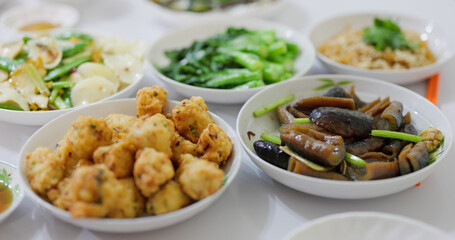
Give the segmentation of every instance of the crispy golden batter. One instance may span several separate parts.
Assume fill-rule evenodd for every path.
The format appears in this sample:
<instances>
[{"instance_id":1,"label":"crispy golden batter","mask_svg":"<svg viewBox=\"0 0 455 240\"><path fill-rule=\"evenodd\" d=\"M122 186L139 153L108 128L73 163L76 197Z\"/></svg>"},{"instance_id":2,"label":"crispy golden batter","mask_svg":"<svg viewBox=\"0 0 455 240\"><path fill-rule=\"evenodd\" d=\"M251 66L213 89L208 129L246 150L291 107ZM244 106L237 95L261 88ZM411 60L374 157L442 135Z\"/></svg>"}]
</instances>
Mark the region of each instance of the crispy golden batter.
<instances>
[{"instance_id":1,"label":"crispy golden batter","mask_svg":"<svg viewBox=\"0 0 455 240\"><path fill-rule=\"evenodd\" d=\"M171 159L174 165L178 167L179 165L179 160L182 154L186 154L197 155L196 149L197 145L188 140L181 136L176 132L173 138L172 145L172 151L173 155L172 155Z\"/></svg>"},{"instance_id":2,"label":"crispy golden batter","mask_svg":"<svg viewBox=\"0 0 455 240\"><path fill-rule=\"evenodd\" d=\"M152 214L158 215L177 210L186 206L190 204L191 200L181 189L180 184L172 180L167 183L150 198L147 201L146 205L146 209L147 213Z\"/></svg>"},{"instance_id":3,"label":"crispy golden batter","mask_svg":"<svg viewBox=\"0 0 455 240\"><path fill-rule=\"evenodd\" d=\"M42 147L38 147L32 153L27 153L26 158L26 173L27 177L30 182L31 188L36 192L41 195L46 195L46 192L58 184L59 181L63 178L64 170L64 165L61 161L50 149Z\"/></svg>"},{"instance_id":4,"label":"crispy golden batter","mask_svg":"<svg viewBox=\"0 0 455 240\"><path fill-rule=\"evenodd\" d=\"M112 142L115 142L121 140L125 140L128 128L135 123L138 119L132 116L121 114L109 114L105 119L106 122L108 126L112 131L113 135L112 136Z\"/></svg>"},{"instance_id":5,"label":"crispy golden batter","mask_svg":"<svg viewBox=\"0 0 455 240\"><path fill-rule=\"evenodd\" d=\"M112 172L104 165L97 164L92 166L83 166L75 170L66 187L68 194L66 198L68 202L69 210L73 217L105 217L116 205L120 198L124 197L120 183L115 177L114 173Z\"/></svg>"},{"instance_id":6,"label":"crispy golden batter","mask_svg":"<svg viewBox=\"0 0 455 240\"><path fill-rule=\"evenodd\" d=\"M193 199L196 200L200 200L216 192L220 188L221 188L224 177L224 172L219 168L217 164L206 160L195 158L190 155L185 153L184 158L195 159L190 160L186 163L182 162L182 170L178 176L178 181L181 186L183 191Z\"/></svg>"},{"instance_id":7,"label":"crispy golden batter","mask_svg":"<svg viewBox=\"0 0 455 240\"><path fill-rule=\"evenodd\" d=\"M158 113L163 113L164 107L166 105L168 92L162 88L156 85L155 86L143 88L138 91L136 96L137 114L138 117L145 116L151 116Z\"/></svg>"},{"instance_id":8,"label":"crispy golden batter","mask_svg":"<svg viewBox=\"0 0 455 240\"><path fill-rule=\"evenodd\" d=\"M98 147L95 151L93 155L93 159L95 163L101 164L105 164L111 171L113 171L117 178L123 178L132 176L134 162L135 160L135 147L131 144L127 142L121 141L108 146Z\"/></svg>"},{"instance_id":9,"label":"crispy golden batter","mask_svg":"<svg viewBox=\"0 0 455 240\"><path fill-rule=\"evenodd\" d=\"M201 157L203 159L211 161L221 165L225 164L227 159L228 159L232 152L233 148L231 140L227 134L216 124L209 124L207 128L203 131L198 141L197 146L197 152Z\"/></svg>"},{"instance_id":10,"label":"crispy golden batter","mask_svg":"<svg viewBox=\"0 0 455 240\"><path fill-rule=\"evenodd\" d=\"M54 188L48 191L47 194L48 199L52 202L53 205L64 210L68 210L69 206L71 205L70 190L71 190L70 185L71 180L68 176L59 182L56 188Z\"/></svg>"},{"instance_id":11,"label":"crispy golden batter","mask_svg":"<svg viewBox=\"0 0 455 240\"><path fill-rule=\"evenodd\" d=\"M145 201L135 184L133 178L125 178L118 181L120 185L121 193L122 197L116 200L116 204L113 207L108 213L108 217L113 218L131 218L136 217L140 215L144 212L144 203Z\"/></svg>"},{"instance_id":12,"label":"crispy golden batter","mask_svg":"<svg viewBox=\"0 0 455 240\"><path fill-rule=\"evenodd\" d=\"M197 143L199 137L202 132L209 124L213 122L204 101L201 97L193 97L189 100L185 99L177 106L173 109L172 114L173 119L175 123L175 127L180 134L194 143Z\"/></svg>"},{"instance_id":13,"label":"crispy golden batter","mask_svg":"<svg viewBox=\"0 0 455 240\"><path fill-rule=\"evenodd\" d=\"M159 189L161 185L165 184L169 180L173 178L175 173L172 163L169 157L166 153L159 152L152 148L145 148L137 152L136 161L134 165L134 172L133 172L136 185L140 190L143 196L149 197Z\"/></svg>"},{"instance_id":14,"label":"crispy golden batter","mask_svg":"<svg viewBox=\"0 0 455 240\"><path fill-rule=\"evenodd\" d=\"M174 134L174 127L170 125L170 121L162 114L158 114L147 118L143 117L139 119L136 123L131 126L128 132L128 141L134 145L138 149L146 147L151 147L158 151L163 152L171 156L172 154L171 145L172 141L172 137Z\"/></svg>"},{"instance_id":15,"label":"crispy golden batter","mask_svg":"<svg viewBox=\"0 0 455 240\"><path fill-rule=\"evenodd\" d=\"M66 152L71 153L67 155L70 158L66 160L65 172L65 176L69 176L76 166L79 160L82 159L91 160L94 151L101 146L106 146L111 143L112 135L112 131L108 127L104 119L91 117L81 116L73 122L72 126L66 133L63 140L59 144L61 143Z\"/></svg>"}]
</instances>

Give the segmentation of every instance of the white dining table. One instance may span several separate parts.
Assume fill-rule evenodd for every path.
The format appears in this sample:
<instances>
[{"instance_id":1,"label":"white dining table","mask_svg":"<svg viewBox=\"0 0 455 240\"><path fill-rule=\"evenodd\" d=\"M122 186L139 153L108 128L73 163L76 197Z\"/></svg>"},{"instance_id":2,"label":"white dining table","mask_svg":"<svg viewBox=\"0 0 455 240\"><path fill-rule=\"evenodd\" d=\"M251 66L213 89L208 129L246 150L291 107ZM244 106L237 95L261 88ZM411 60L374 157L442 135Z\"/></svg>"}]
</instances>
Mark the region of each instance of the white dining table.
<instances>
[{"instance_id":1,"label":"white dining table","mask_svg":"<svg viewBox=\"0 0 455 240\"><path fill-rule=\"evenodd\" d=\"M279 239L298 227L320 217L337 213L353 211L373 211L397 214L419 220L443 230L455 238L455 171L455 149L452 147L443 166L439 168L419 185L392 195L377 198L360 200L342 200L319 197L300 192L287 187L273 180L252 163L246 154L243 154L241 168L236 178L220 198L205 210L190 219L166 228L140 233L114 234L92 231L71 225L58 219L27 196L11 216L0 225L0 240L27 239L175 239ZM288 25L306 34L314 23L330 16L347 12L370 11L381 11L405 13L411 15L418 15L431 20L455 33L455 0L306 0L290 0L282 10L268 18ZM151 43L171 29L177 27L154 17L151 13L148 0L90 0L75 4L81 15L76 27L110 33L136 39L143 39ZM27 140L40 127L32 127L0 122L0 159L17 166L20 149ZM440 73L439 100L438 105L452 123L455 123L455 58ZM209 110L223 118L234 128L241 104L233 105L208 104ZM141 86L157 84L165 87L169 92L169 99L180 100L184 98L163 83L148 69ZM45 2L41 0L7 0L0 7L0 15L10 8L20 4L39 4ZM427 81L404 86L422 95L425 95ZM317 60L308 74L329 73ZM0 40L9 37L9 33L0 29Z\"/></svg>"}]
</instances>

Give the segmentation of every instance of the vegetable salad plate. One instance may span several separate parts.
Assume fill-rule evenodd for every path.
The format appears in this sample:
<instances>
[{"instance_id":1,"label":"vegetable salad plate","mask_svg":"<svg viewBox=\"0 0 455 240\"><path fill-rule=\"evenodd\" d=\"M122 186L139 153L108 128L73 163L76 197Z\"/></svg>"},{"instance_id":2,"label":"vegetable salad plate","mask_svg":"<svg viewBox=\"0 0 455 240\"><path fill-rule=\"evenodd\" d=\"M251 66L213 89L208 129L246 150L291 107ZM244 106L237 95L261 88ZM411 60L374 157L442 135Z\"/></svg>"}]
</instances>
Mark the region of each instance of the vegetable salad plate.
<instances>
[{"instance_id":1,"label":"vegetable salad plate","mask_svg":"<svg viewBox=\"0 0 455 240\"><path fill-rule=\"evenodd\" d=\"M440 71L455 54L454 36L449 29L444 28L436 22L424 18L393 13L375 12L368 13L356 13L340 15L326 19L312 26L310 33L310 39L317 49L317 56L330 71L340 74L349 74L380 79L399 84L407 84L424 80Z\"/></svg>"},{"instance_id":2,"label":"vegetable salad plate","mask_svg":"<svg viewBox=\"0 0 455 240\"><path fill-rule=\"evenodd\" d=\"M129 97L137 90L137 86L143 78L145 70L144 55L147 49L147 43L139 41L132 41L106 34L102 35L85 30L73 29L66 29L55 33L38 36L27 35L20 39L0 45L1 52L0 61L0 120L17 124L38 126L46 123L60 115L78 107L96 102L119 98Z\"/></svg>"},{"instance_id":3,"label":"vegetable salad plate","mask_svg":"<svg viewBox=\"0 0 455 240\"><path fill-rule=\"evenodd\" d=\"M287 235L284 239L289 240L301 240L305 239L320 240L330 239L351 240L394 240L398 239L405 240L424 240L428 239L441 240L448 240L452 239L448 234L426 223L402 216L393 214L376 212L348 212L346 213L334 214L316 219L303 225Z\"/></svg>"},{"instance_id":4,"label":"vegetable salad plate","mask_svg":"<svg viewBox=\"0 0 455 240\"><path fill-rule=\"evenodd\" d=\"M315 49L306 37L290 27L265 20L244 18L244 19L212 21L208 23L201 23L171 31L155 42L149 51L148 60L157 76L181 95L186 96L201 96L208 102L230 104L244 102L256 92L276 82L288 80L304 74L311 68L315 58Z\"/></svg>"},{"instance_id":5,"label":"vegetable salad plate","mask_svg":"<svg viewBox=\"0 0 455 240\"><path fill-rule=\"evenodd\" d=\"M237 121L237 133L244 148L253 162L268 175L275 180L296 190L319 196L344 199L359 199L379 197L399 192L411 187L423 180L443 165L452 142L452 133L450 124L446 117L435 105L416 93L397 85L373 79L344 75L314 75L280 83L258 93L245 103L240 112ZM395 154L388 152L386 146L400 142L394 141L392 136L373 137L382 132L401 134L403 132L382 130L372 130L372 119L370 111L340 109L344 103L336 103L341 107L313 107L308 119L315 124L302 125L294 118L294 124L286 124L281 127L275 108L261 116L256 115L263 107L289 96L293 96L292 101L287 104L281 103L283 108L288 105L294 109L306 106L317 106L319 100L330 105L332 101L352 102L352 99L336 97L319 97L331 95L337 96L344 91L339 89L355 89L354 97L367 103L366 107L377 106L381 102L388 106L386 112L376 116L375 129L383 129L380 124L379 116L386 117L396 108L398 118L410 119L414 134L422 133L418 136L405 134L419 139L410 141L423 141L414 145L401 141L401 148L406 143L409 151L415 153L418 147L411 151L409 147L422 146L421 154L410 156L407 151L397 150ZM426 147L423 133L430 127L438 128L440 138L430 140L441 144L434 150ZM286 147L276 145L276 149L271 145L262 145L267 133L277 137L278 142L285 143ZM369 140L381 142L375 150L364 150L363 146L369 146ZM366 135L357 140L352 140L368 127ZM361 121L349 114L370 120ZM400 102L403 108L396 107ZM381 156L373 155L373 151ZM345 134L355 134L349 137ZM286 109L294 113L291 108ZM264 151L269 153L264 156ZM278 156L271 158L266 156Z\"/></svg>"},{"instance_id":6,"label":"vegetable salad plate","mask_svg":"<svg viewBox=\"0 0 455 240\"><path fill-rule=\"evenodd\" d=\"M71 126L72 122L81 116L105 117L113 113L136 116L136 99L120 99L88 106L77 109L62 116L50 122L37 131L27 142L22 148L19 159L19 167L20 177L23 183L25 190L34 201L58 218L71 224L93 230L105 232L134 232L147 231L167 227L190 218L207 208L217 200L229 186L233 181L240 167L241 161L241 151L240 146L233 129L223 120L214 114L210 113L211 117L214 121L231 139L233 146L233 151L226 163L222 168L226 176L224 184L215 193L189 205L180 209L160 215L146 216L131 218L116 219L114 218L75 218L68 212L57 207L46 201L33 191L26 175L26 154L41 146L53 149L66 132ZM167 101L164 110L165 113L169 113L180 102L172 101Z\"/></svg>"}]
</instances>

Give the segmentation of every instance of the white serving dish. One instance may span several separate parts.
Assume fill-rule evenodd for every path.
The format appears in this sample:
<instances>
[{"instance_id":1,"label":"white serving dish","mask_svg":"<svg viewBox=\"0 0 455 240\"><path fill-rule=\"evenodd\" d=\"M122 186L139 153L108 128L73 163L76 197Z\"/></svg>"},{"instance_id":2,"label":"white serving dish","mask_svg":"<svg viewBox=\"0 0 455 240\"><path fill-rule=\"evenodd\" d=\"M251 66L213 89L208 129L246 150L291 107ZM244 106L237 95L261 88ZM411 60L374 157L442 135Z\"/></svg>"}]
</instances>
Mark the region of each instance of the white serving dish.
<instances>
[{"instance_id":1,"label":"white serving dish","mask_svg":"<svg viewBox=\"0 0 455 240\"><path fill-rule=\"evenodd\" d=\"M136 103L135 99L122 99L91 105L77 109L58 118L50 122L38 130L25 144L22 148L19 156L19 169L20 177L23 182L23 186L28 195L41 206L58 218L71 224L93 230L105 232L137 232L158 229L172 225L190 218L208 207L221 196L233 181L239 170L241 162L241 149L234 130L223 120L211 112L212 119L222 128L231 139L233 144L233 152L227 163L223 168L227 177L226 181L222 188L212 195L179 210L161 215L135 218L131 219L94 219L86 218L76 219L72 217L70 213L56 207L39 197L31 188L26 176L25 169L25 159L26 153L31 151L40 146L48 147L53 149L58 141L63 137L65 133L71 126L72 122L80 116L84 116L105 117L112 113L118 113L136 116ZM171 112L172 108L178 105L179 102L169 100L165 108L165 112Z\"/></svg>"},{"instance_id":2,"label":"white serving dish","mask_svg":"<svg viewBox=\"0 0 455 240\"><path fill-rule=\"evenodd\" d=\"M72 108L59 110L39 111L17 111L4 109L0 108L0 121L4 121L7 122L21 125L36 126L41 126L56 118L61 115L80 107L74 107ZM144 79L144 76L146 72L147 66L146 59L144 55L143 63L143 73L141 77L138 81L132 83L126 87L125 87L116 93L106 98L100 100L91 104L117 99L126 98L135 96L136 92L139 88ZM95 38L106 37L117 37L107 33L100 33L94 30L84 29L70 28L65 29L58 29L50 35L56 34L60 32L73 31L81 32L89 34ZM131 41L133 39L124 39L127 41ZM147 45L147 50L143 53L145 55L148 49ZM18 38L14 39L17 40Z\"/></svg>"},{"instance_id":3,"label":"white serving dish","mask_svg":"<svg viewBox=\"0 0 455 240\"><path fill-rule=\"evenodd\" d=\"M342 240L398 240L425 240L429 239L438 240L447 240L454 239L446 233L426 223L402 216L388 213L372 212L347 212L322 217L309 222L296 229L286 236L283 240L302 240L306 239L317 240L335 239Z\"/></svg>"},{"instance_id":4,"label":"white serving dish","mask_svg":"<svg viewBox=\"0 0 455 240\"><path fill-rule=\"evenodd\" d=\"M211 11L199 13L187 11L177 11L162 6L150 0L147 0L151 14L157 18L173 25L185 25L200 22L210 22L215 20L228 19L234 19L244 17L266 17L273 16L280 12L288 4L289 0L276 0L275 2L266 4L244 4L223 10Z\"/></svg>"},{"instance_id":5,"label":"white serving dish","mask_svg":"<svg viewBox=\"0 0 455 240\"><path fill-rule=\"evenodd\" d=\"M4 211L0 213L0 223L4 221L7 217L11 215L14 210L18 207L22 200L24 196L24 192L19 180L20 178L16 168L12 165L4 161L0 161L0 173L1 177L0 181L9 186L13 196L13 199L10 206ZM6 179L7 182L2 181L2 179Z\"/></svg>"},{"instance_id":6,"label":"white serving dish","mask_svg":"<svg viewBox=\"0 0 455 240\"><path fill-rule=\"evenodd\" d=\"M291 79L305 74L312 67L315 57L315 51L313 46L309 40L302 34L288 26L265 20L257 19L238 19L234 20L225 20L211 21L208 23L197 24L172 31L163 36L152 45L148 55L148 59L155 74L168 85L180 94L184 96L200 96L204 98L206 102L226 104L239 103L243 103L255 93L271 85L243 90L212 89L193 86L181 83L171 79L165 76L158 71L157 66L162 67L167 65L169 61L165 55L165 51L187 47L196 40L203 40L215 34L224 32L229 27L244 27L248 29L257 29L259 30L272 29L276 30L276 36L290 42L298 45L301 51L295 62L295 73Z\"/></svg>"},{"instance_id":7,"label":"white serving dish","mask_svg":"<svg viewBox=\"0 0 455 240\"><path fill-rule=\"evenodd\" d=\"M361 199L379 197L399 192L411 187L423 180L443 164L447 157L448 151L452 144L452 132L450 123L445 116L435 105L416 93L398 85L373 79L355 76L343 75L314 75L280 83L272 87L262 90L245 103L241 110L237 119L237 133L241 143L252 161L270 177L283 184L296 190L323 197L346 199ZM278 134L279 123L274 110L258 118L254 118L252 113L257 109L290 94L296 94L293 103L305 97L320 96L328 90L318 91L312 90L326 83L316 80L320 78L330 78L336 82L345 81L350 81L354 84L357 95L364 101L372 101L378 97L384 98L390 95L390 99L400 101L403 105L404 113L409 112L417 130L422 131L429 126L433 126L442 131L445 137L445 144L437 160L432 164L422 169L407 175L382 180L366 181L342 181L322 179L297 174L279 168L263 160L257 156L253 148L254 141L258 140L263 132L269 132ZM255 133L255 137L248 138L248 131Z\"/></svg>"},{"instance_id":8,"label":"white serving dish","mask_svg":"<svg viewBox=\"0 0 455 240\"><path fill-rule=\"evenodd\" d=\"M74 7L59 3L40 3L42 4L20 5L10 9L3 13L0 19L0 23L4 29L8 30L13 35L19 36L25 34L31 34L46 31L54 31L63 28L69 28L74 26L79 19L79 12ZM22 26L33 23L37 23L39 22L47 22L55 25L59 25L58 27L47 30L35 31L23 31L19 30Z\"/></svg>"},{"instance_id":9,"label":"white serving dish","mask_svg":"<svg viewBox=\"0 0 455 240\"><path fill-rule=\"evenodd\" d=\"M403 85L424 80L440 71L450 59L452 59L455 53L455 39L450 30L442 28L437 22L426 19L422 16L417 17L394 13L372 12L370 13L355 13L342 15L331 17L312 26L310 33L310 38L316 49L323 43L342 31L348 26L352 29L362 29L368 26L372 26L375 17L385 18L389 18L398 23L402 30L410 30L419 34L422 40L428 39L428 47L437 59L436 63L421 67L402 70L392 70L364 69L358 68L337 62L325 56L318 52L317 54L318 58L331 72L341 74L349 74L379 79Z\"/></svg>"}]
</instances>

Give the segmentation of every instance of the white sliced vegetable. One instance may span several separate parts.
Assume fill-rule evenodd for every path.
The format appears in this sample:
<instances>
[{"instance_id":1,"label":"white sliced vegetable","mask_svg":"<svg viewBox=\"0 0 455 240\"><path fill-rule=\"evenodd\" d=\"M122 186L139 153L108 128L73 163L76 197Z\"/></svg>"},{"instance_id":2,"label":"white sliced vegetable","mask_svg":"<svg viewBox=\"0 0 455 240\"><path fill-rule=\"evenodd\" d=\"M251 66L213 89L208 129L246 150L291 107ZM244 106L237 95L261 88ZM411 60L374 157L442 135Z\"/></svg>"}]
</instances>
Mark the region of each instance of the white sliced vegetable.
<instances>
[{"instance_id":1,"label":"white sliced vegetable","mask_svg":"<svg viewBox=\"0 0 455 240\"><path fill-rule=\"evenodd\" d=\"M148 47L148 43L145 41L126 41L125 39L118 37L105 37L99 39L96 43L96 47L102 50L103 53L108 54L130 54L137 58L142 60L146 51Z\"/></svg>"},{"instance_id":2,"label":"white sliced vegetable","mask_svg":"<svg viewBox=\"0 0 455 240\"><path fill-rule=\"evenodd\" d=\"M113 83L105 78L100 76L93 76L88 78L87 78L76 83L73 87L71 91L71 96L72 102L74 107L76 107L84 105L95 102L108 97L116 93L117 89Z\"/></svg>"},{"instance_id":3,"label":"white sliced vegetable","mask_svg":"<svg viewBox=\"0 0 455 240\"><path fill-rule=\"evenodd\" d=\"M1 84L0 85L0 103L3 104L11 106L20 108L26 111L30 110L29 106L26 100L23 96L19 94L19 92L9 85L10 84L6 82Z\"/></svg>"},{"instance_id":4,"label":"white sliced vegetable","mask_svg":"<svg viewBox=\"0 0 455 240\"><path fill-rule=\"evenodd\" d=\"M49 69L55 68L59 64L62 59L62 50L55 40L49 37L43 37L45 38L34 39L28 41L27 46L29 50L29 57L33 60L40 58L43 62L44 68Z\"/></svg>"},{"instance_id":5,"label":"white sliced vegetable","mask_svg":"<svg viewBox=\"0 0 455 240\"><path fill-rule=\"evenodd\" d=\"M42 109L47 109L48 101L48 97L37 94L37 90L35 85L29 75L24 68L22 68L15 71L11 74L10 81L11 85L16 88L16 89L27 101L30 105L35 104ZM37 96L43 96L41 97L35 97Z\"/></svg>"},{"instance_id":6,"label":"white sliced vegetable","mask_svg":"<svg viewBox=\"0 0 455 240\"><path fill-rule=\"evenodd\" d=\"M90 62L88 62L81 65L77 68L77 73L81 75L82 77L86 78L94 76L100 76L106 78L106 79L111 81L116 87L117 90L120 84L120 83L117 76L116 75L112 69L103 64Z\"/></svg>"},{"instance_id":7,"label":"white sliced vegetable","mask_svg":"<svg viewBox=\"0 0 455 240\"><path fill-rule=\"evenodd\" d=\"M144 74L144 70L142 61L135 57L129 54L103 54L102 56L105 64L114 71L119 79L123 84L128 85L133 83L139 80Z\"/></svg>"},{"instance_id":8,"label":"white sliced vegetable","mask_svg":"<svg viewBox=\"0 0 455 240\"><path fill-rule=\"evenodd\" d=\"M9 75L8 72L4 71L5 70L0 69L0 82L3 82L7 80Z\"/></svg>"},{"instance_id":9,"label":"white sliced vegetable","mask_svg":"<svg viewBox=\"0 0 455 240\"><path fill-rule=\"evenodd\" d=\"M23 40L15 42L5 44L0 47L0 56L13 59L21 52L24 45Z\"/></svg>"},{"instance_id":10,"label":"white sliced vegetable","mask_svg":"<svg viewBox=\"0 0 455 240\"><path fill-rule=\"evenodd\" d=\"M78 82L85 79L85 77L84 77L80 74L77 72L75 72L71 74L70 75L68 79L68 81L72 81L77 83Z\"/></svg>"}]
</instances>

